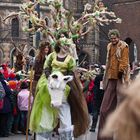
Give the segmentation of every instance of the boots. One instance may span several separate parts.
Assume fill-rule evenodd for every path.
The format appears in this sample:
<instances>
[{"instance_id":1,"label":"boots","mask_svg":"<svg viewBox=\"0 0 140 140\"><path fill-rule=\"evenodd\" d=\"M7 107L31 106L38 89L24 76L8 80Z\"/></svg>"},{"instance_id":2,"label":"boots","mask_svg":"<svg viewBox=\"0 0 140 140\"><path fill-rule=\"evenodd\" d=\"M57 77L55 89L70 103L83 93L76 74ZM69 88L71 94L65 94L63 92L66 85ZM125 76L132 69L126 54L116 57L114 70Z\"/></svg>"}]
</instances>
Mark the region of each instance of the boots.
<instances>
[{"instance_id":1,"label":"boots","mask_svg":"<svg viewBox=\"0 0 140 140\"><path fill-rule=\"evenodd\" d=\"M98 119L99 118L95 118L93 117L92 121L92 125L90 130L91 132L95 132L96 127Z\"/></svg>"}]
</instances>

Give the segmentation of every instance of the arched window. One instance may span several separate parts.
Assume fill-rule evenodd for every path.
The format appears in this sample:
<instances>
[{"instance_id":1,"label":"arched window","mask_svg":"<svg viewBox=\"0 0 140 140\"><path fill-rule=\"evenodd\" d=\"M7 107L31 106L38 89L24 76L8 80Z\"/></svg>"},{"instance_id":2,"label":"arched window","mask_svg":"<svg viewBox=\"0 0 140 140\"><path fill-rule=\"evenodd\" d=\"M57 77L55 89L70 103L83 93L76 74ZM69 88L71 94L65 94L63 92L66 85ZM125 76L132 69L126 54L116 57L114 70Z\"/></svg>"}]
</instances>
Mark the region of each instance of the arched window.
<instances>
[{"instance_id":1,"label":"arched window","mask_svg":"<svg viewBox=\"0 0 140 140\"><path fill-rule=\"evenodd\" d=\"M12 21L12 25L11 29L12 27L11 31L11 35L14 39L14 37L19 37L19 22L18 18L13 18Z\"/></svg>"},{"instance_id":2,"label":"arched window","mask_svg":"<svg viewBox=\"0 0 140 140\"><path fill-rule=\"evenodd\" d=\"M14 67L16 60L16 52L15 48L13 48L10 53L10 61L11 67Z\"/></svg>"},{"instance_id":3,"label":"arched window","mask_svg":"<svg viewBox=\"0 0 140 140\"><path fill-rule=\"evenodd\" d=\"M132 42L133 42L131 38L129 38L129 37L124 40L129 46Z\"/></svg>"},{"instance_id":4,"label":"arched window","mask_svg":"<svg viewBox=\"0 0 140 140\"><path fill-rule=\"evenodd\" d=\"M29 56L35 57L35 50L33 49L31 49L29 53Z\"/></svg>"},{"instance_id":5,"label":"arched window","mask_svg":"<svg viewBox=\"0 0 140 140\"><path fill-rule=\"evenodd\" d=\"M90 63L90 57L88 53L82 50L81 50L78 55L79 61L79 66L84 68L88 68Z\"/></svg>"},{"instance_id":6,"label":"arched window","mask_svg":"<svg viewBox=\"0 0 140 140\"><path fill-rule=\"evenodd\" d=\"M134 44L135 44L133 40L129 37L128 37L124 40L129 46L129 55L130 63L134 62L135 60L135 55ZM136 47L136 49L137 49L137 48Z\"/></svg>"}]
</instances>

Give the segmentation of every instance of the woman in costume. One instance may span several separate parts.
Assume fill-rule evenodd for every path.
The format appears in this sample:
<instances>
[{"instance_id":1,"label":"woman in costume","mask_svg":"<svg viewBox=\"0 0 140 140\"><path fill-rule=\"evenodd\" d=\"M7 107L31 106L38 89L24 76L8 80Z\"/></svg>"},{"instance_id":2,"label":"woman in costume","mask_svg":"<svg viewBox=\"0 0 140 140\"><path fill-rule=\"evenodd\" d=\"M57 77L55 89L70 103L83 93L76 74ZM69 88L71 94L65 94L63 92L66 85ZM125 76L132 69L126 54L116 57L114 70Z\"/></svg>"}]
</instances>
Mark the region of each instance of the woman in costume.
<instances>
[{"instance_id":1,"label":"woman in costume","mask_svg":"<svg viewBox=\"0 0 140 140\"><path fill-rule=\"evenodd\" d=\"M69 47L70 43L69 45L66 38L66 40L62 39L64 40L58 39L60 40L56 42L55 47L55 52L54 52L50 54L45 62L44 68L44 72L38 82L36 92L36 96L30 119L30 129L35 132L45 135L45 137L50 137L50 134L58 124L58 115L59 113L57 109L51 106L51 101L50 96L48 92L47 82L46 82L49 75L54 71L59 71L63 73L65 75L71 74L74 76L74 80L69 83L69 85L66 85L65 96L66 96L68 101L68 105L70 106L70 110L72 119L72 124L74 127L74 131L72 126L71 125L70 129L67 129L68 131L61 129L61 133L59 130L60 139L65 138L64 140L70 140L72 139L72 135L73 133L75 137L77 137L83 134L87 131L89 125L89 121L87 108L85 100L82 94L82 91L73 71L75 67L75 61L72 56L69 55Z\"/></svg>"},{"instance_id":2,"label":"woman in costume","mask_svg":"<svg viewBox=\"0 0 140 140\"><path fill-rule=\"evenodd\" d=\"M44 63L47 57L52 51L51 46L49 42L43 42L45 41L41 42L39 47L39 51L35 59L34 70L34 76L33 87L33 91L32 91L35 97L35 91L36 85L41 75L42 75Z\"/></svg>"}]
</instances>

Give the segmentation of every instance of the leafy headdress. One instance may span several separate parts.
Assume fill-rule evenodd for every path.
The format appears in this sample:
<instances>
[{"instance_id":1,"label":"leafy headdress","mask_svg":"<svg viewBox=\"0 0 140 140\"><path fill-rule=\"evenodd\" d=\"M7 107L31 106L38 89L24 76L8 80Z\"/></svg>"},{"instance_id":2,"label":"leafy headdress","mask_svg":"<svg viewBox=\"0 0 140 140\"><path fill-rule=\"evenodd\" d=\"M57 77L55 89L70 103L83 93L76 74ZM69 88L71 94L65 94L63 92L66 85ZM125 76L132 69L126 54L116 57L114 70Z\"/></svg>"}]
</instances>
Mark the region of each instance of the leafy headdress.
<instances>
[{"instance_id":1,"label":"leafy headdress","mask_svg":"<svg viewBox=\"0 0 140 140\"><path fill-rule=\"evenodd\" d=\"M65 37L63 37L59 39L61 46L70 46L71 44L71 40Z\"/></svg>"}]
</instances>

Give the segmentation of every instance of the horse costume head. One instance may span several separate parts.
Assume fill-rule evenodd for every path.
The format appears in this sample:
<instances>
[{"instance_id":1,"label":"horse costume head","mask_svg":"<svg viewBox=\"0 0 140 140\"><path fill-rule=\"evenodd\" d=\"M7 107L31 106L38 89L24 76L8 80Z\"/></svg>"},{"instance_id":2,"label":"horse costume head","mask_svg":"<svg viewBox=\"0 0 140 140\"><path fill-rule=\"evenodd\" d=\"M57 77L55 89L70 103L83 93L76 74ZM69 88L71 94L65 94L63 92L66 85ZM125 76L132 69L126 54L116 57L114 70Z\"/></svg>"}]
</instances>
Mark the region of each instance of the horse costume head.
<instances>
[{"instance_id":1,"label":"horse costume head","mask_svg":"<svg viewBox=\"0 0 140 140\"><path fill-rule=\"evenodd\" d=\"M67 75L68 76L64 76L61 72L57 71L55 72L53 72L48 78L48 83L47 83L50 96L51 96L51 105L55 106L53 107L57 107L61 106L64 98L65 89L66 85L66 83L73 80L73 76Z\"/></svg>"}]
</instances>

